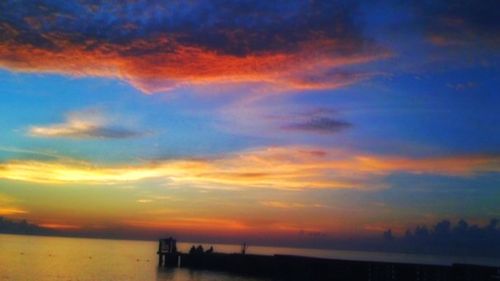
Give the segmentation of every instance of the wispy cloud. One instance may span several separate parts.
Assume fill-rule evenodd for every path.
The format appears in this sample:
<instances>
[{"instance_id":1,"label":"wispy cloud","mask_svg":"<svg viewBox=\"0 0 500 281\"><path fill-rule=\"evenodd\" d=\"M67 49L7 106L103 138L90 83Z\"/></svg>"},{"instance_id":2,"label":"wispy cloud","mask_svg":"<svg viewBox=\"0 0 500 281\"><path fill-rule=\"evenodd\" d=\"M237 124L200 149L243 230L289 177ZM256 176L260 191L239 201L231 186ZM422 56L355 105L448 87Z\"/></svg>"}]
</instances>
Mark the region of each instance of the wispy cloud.
<instances>
[{"instance_id":1,"label":"wispy cloud","mask_svg":"<svg viewBox=\"0 0 500 281\"><path fill-rule=\"evenodd\" d=\"M133 165L116 165L98 166L83 162L71 162L12 160L0 164L0 178L23 181L58 184L83 184L116 185L156 178L170 185L197 188L230 189L260 188L292 190L315 189L367 189L382 188L388 186L382 181L385 176L395 173L430 174L460 177L469 177L486 172L500 172L500 157L496 155L464 155L441 157L416 158L397 156L363 154L358 152L306 147L269 147L202 159L183 159L161 160L148 163L140 163Z\"/></svg>"},{"instance_id":2,"label":"wispy cloud","mask_svg":"<svg viewBox=\"0 0 500 281\"><path fill-rule=\"evenodd\" d=\"M471 81L468 82L460 83L448 83L447 85L448 87L453 89L457 91L462 91L475 88L479 86L475 83Z\"/></svg>"},{"instance_id":3,"label":"wispy cloud","mask_svg":"<svg viewBox=\"0 0 500 281\"><path fill-rule=\"evenodd\" d=\"M29 135L36 137L59 138L88 139L123 139L143 136L144 133L113 124L113 122L104 114L98 110L93 109L68 113L66 120L62 123L45 126L31 126L28 131Z\"/></svg>"},{"instance_id":4,"label":"wispy cloud","mask_svg":"<svg viewBox=\"0 0 500 281\"><path fill-rule=\"evenodd\" d=\"M0 146L0 151L6 153L14 155L29 155L31 159L33 158L54 159L59 159L64 158L63 156L53 151L41 150L37 150L21 148L8 146Z\"/></svg>"},{"instance_id":5,"label":"wispy cloud","mask_svg":"<svg viewBox=\"0 0 500 281\"><path fill-rule=\"evenodd\" d=\"M327 208L327 206L320 204L307 204L294 202L278 201L260 201L262 202L258 202L263 206L271 208L284 209L293 209L312 208Z\"/></svg>"}]
</instances>

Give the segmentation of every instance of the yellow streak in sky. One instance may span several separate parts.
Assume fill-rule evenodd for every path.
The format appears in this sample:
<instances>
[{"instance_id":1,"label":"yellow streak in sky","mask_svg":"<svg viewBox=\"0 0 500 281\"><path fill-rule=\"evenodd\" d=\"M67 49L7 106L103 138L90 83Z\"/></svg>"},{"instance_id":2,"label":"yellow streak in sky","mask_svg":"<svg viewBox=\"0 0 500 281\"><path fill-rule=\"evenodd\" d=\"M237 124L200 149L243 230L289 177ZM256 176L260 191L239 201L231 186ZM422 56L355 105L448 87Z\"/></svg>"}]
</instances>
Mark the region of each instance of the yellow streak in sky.
<instances>
[{"instance_id":1,"label":"yellow streak in sky","mask_svg":"<svg viewBox=\"0 0 500 281\"><path fill-rule=\"evenodd\" d=\"M5 207L7 208L0 207L0 215L8 215L23 214L28 213L27 211L22 209L17 208Z\"/></svg>"},{"instance_id":2,"label":"yellow streak in sky","mask_svg":"<svg viewBox=\"0 0 500 281\"><path fill-rule=\"evenodd\" d=\"M344 151L326 150L298 147L271 147L200 160L186 159L176 159L130 165L111 165L99 166L78 162L12 160L0 164L0 178L38 183L65 184L75 183L88 184L110 185L156 178L176 184L202 188L223 188L230 189L253 188L267 188L297 190L311 188L327 188L331 189L342 188L364 188L368 185L372 188L377 185L377 177L397 172L439 174L458 176L472 176L481 172L500 172L500 157L493 155L482 155L417 158L371 155L366 155Z\"/></svg>"}]
</instances>

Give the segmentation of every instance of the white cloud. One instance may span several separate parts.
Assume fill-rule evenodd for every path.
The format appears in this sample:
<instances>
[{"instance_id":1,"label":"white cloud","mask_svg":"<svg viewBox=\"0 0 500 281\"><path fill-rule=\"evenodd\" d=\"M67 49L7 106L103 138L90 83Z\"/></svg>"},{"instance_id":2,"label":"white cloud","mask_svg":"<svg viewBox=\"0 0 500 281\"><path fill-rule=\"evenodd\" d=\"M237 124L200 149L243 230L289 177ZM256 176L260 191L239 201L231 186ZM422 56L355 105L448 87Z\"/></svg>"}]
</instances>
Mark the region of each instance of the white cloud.
<instances>
[{"instance_id":1,"label":"white cloud","mask_svg":"<svg viewBox=\"0 0 500 281\"><path fill-rule=\"evenodd\" d=\"M58 138L89 139L122 139L142 136L145 133L130 129L116 124L118 120L112 120L100 110L96 109L87 109L87 110L71 112L67 115L63 123L55 124L44 126L33 126L29 128L29 135L37 137Z\"/></svg>"}]
</instances>

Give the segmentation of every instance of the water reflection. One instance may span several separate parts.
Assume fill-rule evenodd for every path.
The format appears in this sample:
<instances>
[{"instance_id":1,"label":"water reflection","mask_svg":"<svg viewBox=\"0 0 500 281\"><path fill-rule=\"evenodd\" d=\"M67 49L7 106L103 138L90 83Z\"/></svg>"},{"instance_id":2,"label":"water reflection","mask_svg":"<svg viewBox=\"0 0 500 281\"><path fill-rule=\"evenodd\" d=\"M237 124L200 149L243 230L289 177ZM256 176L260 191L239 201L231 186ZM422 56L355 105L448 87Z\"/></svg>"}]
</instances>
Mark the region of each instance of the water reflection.
<instances>
[{"instance_id":1,"label":"water reflection","mask_svg":"<svg viewBox=\"0 0 500 281\"><path fill-rule=\"evenodd\" d=\"M221 272L203 271L196 271L185 269L170 269L158 268L157 242L89 239L48 237L5 235L0 235L0 281L101 281L152 281L156 280L187 281L252 281L263 280L246 277L240 277ZM330 251L303 249L262 247L250 246L248 253L270 254L275 253L298 255L307 255L345 259L364 260L383 260L387 261L396 260L401 262L444 263L458 262L476 264L500 264L499 260L491 259L467 258L467 260L450 257L422 256L382 253L375 253L348 251ZM202 245L207 247L214 246L215 251L228 252L237 252L241 250L239 245ZM179 243L180 251L188 251L192 243Z\"/></svg>"},{"instance_id":2,"label":"water reflection","mask_svg":"<svg viewBox=\"0 0 500 281\"><path fill-rule=\"evenodd\" d=\"M269 281L269 279L259 279L248 277L232 275L227 273L210 271L182 269L182 268L171 269L159 268L157 272L157 281Z\"/></svg>"}]
</instances>

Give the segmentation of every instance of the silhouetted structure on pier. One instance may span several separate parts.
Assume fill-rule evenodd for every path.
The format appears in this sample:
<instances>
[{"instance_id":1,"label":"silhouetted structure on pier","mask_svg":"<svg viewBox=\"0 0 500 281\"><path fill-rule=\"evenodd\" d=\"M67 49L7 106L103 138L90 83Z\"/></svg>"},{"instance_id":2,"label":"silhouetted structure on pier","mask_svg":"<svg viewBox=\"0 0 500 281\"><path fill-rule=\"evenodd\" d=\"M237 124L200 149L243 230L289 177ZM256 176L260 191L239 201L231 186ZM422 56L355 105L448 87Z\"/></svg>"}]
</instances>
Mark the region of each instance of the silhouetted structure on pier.
<instances>
[{"instance_id":1,"label":"silhouetted structure on pier","mask_svg":"<svg viewBox=\"0 0 500 281\"><path fill-rule=\"evenodd\" d=\"M245 275L272 278L276 280L327 281L344 280L355 281L495 281L500 280L500 267L496 267L456 264L450 266L415 264L383 262L355 261L281 255L269 256L237 253L233 254L217 253L210 251L205 252L201 246L193 247L189 254L172 251L172 247L163 248L165 244L170 245L175 245L175 238L161 239L159 249L166 249L166 251L159 251L161 265L168 267L182 267L194 269L214 270L225 271Z\"/></svg>"},{"instance_id":2,"label":"silhouetted structure on pier","mask_svg":"<svg viewBox=\"0 0 500 281\"><path fill-rule=\"evenodd\" d=\"M168 238L159 240L159 245L157 255L158 253L159 259L159 266L165 266L169 265L178 264L179 262L180 257L177 251L177 247L175 238L170 237Z\"/></svg>"}]
</instances>

